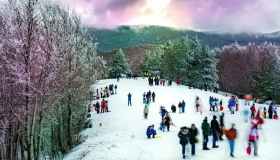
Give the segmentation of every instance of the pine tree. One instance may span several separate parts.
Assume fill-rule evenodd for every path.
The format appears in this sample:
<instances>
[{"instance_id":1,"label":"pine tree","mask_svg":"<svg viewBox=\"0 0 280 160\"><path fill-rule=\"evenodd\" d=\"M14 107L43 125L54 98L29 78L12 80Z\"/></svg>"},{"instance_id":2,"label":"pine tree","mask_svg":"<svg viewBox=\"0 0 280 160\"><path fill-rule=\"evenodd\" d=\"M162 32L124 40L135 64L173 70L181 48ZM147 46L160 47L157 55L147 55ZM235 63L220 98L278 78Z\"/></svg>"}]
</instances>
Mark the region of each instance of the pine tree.
<instances>
[{"instance_id":1,"label":"pine tree","mask_svg":"<svg viewBox=\"0 0 280 160\"><path fill-rule=\"evenodd\" d=\"M109 71L110 77L115 78L120 77L122 73L123 74L126 74L130 72L129 65L125 55L122 49L118 49L120 50L117 50L113 57L112 63L111 64L109 68Z\"/></svg>"},{"instance_id":2,"label":"pine tree","mask_svg":"<svg viewBox=\"0 0 280 160\"><path fill-rule=\"evenodd\" d=\"M255 74L254 79L256 83L256 89L257 93L256 94L259 98L266 99L272 99L277 101L280 102L280 77L279 60L275 57L271 57L270 61L272 62L268 63L262 71Z\"/></svg>"},{"instance_id":3,"label":"pine tree","mask_svg":"<svg viewBox=\"0 0 280 160\"><path fill-rule=\"evenodd\" d=\"M160 70L161 60L162 52L163 52L161 48L159 47L155 48L154 48L150 50L147 50L144 58L144 62L141 67L142 71L145 77L146 76L156 73L155 72L161 71Z\"/></svg>"}]
</instances>

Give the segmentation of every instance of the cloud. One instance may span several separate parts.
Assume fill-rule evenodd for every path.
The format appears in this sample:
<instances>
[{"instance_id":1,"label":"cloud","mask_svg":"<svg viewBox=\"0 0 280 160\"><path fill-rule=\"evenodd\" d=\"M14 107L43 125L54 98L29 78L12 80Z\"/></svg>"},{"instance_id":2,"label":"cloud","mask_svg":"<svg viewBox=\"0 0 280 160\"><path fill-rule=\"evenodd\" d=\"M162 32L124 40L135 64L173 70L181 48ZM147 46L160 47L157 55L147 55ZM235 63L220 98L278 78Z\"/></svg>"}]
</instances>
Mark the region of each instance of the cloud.
<instances>
[{"instance_id":1,"label":"cloud","mask_svg":"<svg viewBox=\"0 0 280 160\"><path fill-rule=\"evenodd\" d=\"M227 32L269 32L280 29L280 0L65 0L59 0L62 2L77 11L82 17L84 24L96 27L113 27L125 24L140 24L146 21L148 23L152 22L174 26L186 28L192 28L200 30L211 30ZM160 8L164 3L163 2L167 4L163 6L164 10ZM162 22L166 19L166 23Z\"/></svg>"}]
</instances>

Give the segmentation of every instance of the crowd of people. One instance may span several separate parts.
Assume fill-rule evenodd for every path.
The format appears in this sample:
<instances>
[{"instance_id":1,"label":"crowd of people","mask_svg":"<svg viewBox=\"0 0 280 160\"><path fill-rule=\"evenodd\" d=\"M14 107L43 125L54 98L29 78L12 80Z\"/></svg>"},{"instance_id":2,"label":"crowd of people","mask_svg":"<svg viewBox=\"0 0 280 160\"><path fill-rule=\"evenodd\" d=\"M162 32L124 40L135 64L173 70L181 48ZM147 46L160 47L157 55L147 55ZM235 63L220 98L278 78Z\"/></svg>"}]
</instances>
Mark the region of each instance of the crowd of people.
<instances>
[{"instance_id":1,"label":"crowd of people","mask_svg":"<svg viewBox=\"0 0 280 160\"><path fill-rule=\"evenodd\" d=\"M214 114L210 122L209 123L207 115L203 120L201 124L202 138L202 150L210 150L208 142L211 135L211 147L214 149L219 147L218 143L226 138L228 143L229 149L229 157L235 157L235 152L236 140L238 136L238 131L235 126L237 125L233 123L226 129L224 120L225 118L225 112L222 101L214 97L209 97L209 103L210 111L219 112ZM248 155L251 155L251 150L254 150L253 155L258 157L258 150L259 130L264 123L265 114L268 114L271 119L274 117L271 115L275 113L275 108L272 103L268 110L269 113L264 113L265 109L258 107L254 104L250 107L253 108L251 112L253 112L249 118L251 123L251 127L249 128L247 142L248 140L248 146L244 147ZM182 148L182 156L185 160L187 154L196 155L196 145L199 141L198 134L199 136L199 130L194 123L190 127L184 126L180 128L178 135L180 144ZM165 107L161 106L160 109L161 121L159 129L163 132L165 132L166 127L168 132L171 125L175 125L172 121L170 114ZM238 112L238 100L236 96L231 96L228 102L228 107L229 115ZM157 133L154 125L150 125L152 126L148 126L146 133L148 138L155 138ZM198 112L202 112L200 108L202 103L199 97L196 97L195 102L195 110ZM185 108L185 103L184 100L181 102L179 102L178 107L181 113L185 111L182 108L182 103ZM173 105L172 104L171 108L171 112L175 114L177 106ZM190 153L186 153L186 147L190 144ZM217 107L220 106L220 108Z\"/></svg>"},{"instance_id":2,"label":"crowd of people","mask_svg":"<svg viewBox=\"0 0 280 160\"><path fill-rule=\"evenodd\" d=\"M229 128L225 128L225 115L232 116L239 111L239 100L236 95L230 97L227 104L228 109L228 113L224 107L223 100L213 96L209 96L209 110L211 112L212 118L210 122L207 116L203 119L200 125L202 140L201 138L202 146L202 150L206 151L211 149L219 148L219 141L223 141L226 137L229 148L229 157L235 157L235 152L236 140L238 137L238 131L236 128L236 124L232 123ZM278 119L277 108L275 104L271 103L268 108L258 106L254 103L251 104L246 101L242 109L245 117L245 122L250 122L250 127L248 131L248 145L244 147L248 155L258 156L258 142L260 138L259 131L261 127L264 123L264 119ZM178 133L179 143L182 149L182 156L185 160L187 154L196 155L196 145L199 141L198 135L200 134L197 126L194 123L189 126L181 126ZM100 113L109 112L108 101L106 100L110 95L117 94L117 85L110 84L110 85L103 88L96 89L96 100L93 106L96 113ZM159 113L161 118L159 126L159 130L163 132L169 132L172 125L176 127L172 120L171 116L172 114L162 105ZM149 115L149 110L150 104L156 102L156 93L149 90L149 91L143 93L143 100L144 108L143 113L144 119L147 119ZM172 104L170 109L172 113L176 113L178 108L178 113L186 113L186 102L183 100L176 105ZM146 135L148 139L156 138L158 133L153 123L146 128ZM197 95L194 102L194 110L202 115L203 109L202 99ZM148 80L150 86L156 85L156 86L160 85L165 86L166 80L162 80L157 77L149 77ZM132 106L132 92L127 93L128 106ZM185 148L189 145L191 149L189 154ZM211 147L209 147L209 138L211 141ZM168 84L172 85L172 81L168 82Z\"/></svg>"}]
</instances>

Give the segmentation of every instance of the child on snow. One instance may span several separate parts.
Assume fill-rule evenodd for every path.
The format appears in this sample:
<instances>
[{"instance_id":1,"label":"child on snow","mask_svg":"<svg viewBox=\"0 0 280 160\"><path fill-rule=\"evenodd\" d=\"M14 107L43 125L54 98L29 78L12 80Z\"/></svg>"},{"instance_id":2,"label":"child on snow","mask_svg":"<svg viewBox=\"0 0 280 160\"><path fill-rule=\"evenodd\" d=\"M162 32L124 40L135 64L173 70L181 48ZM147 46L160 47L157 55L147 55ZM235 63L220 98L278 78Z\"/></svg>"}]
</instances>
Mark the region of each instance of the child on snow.
<instances>
[{"instance_id":1,"label":"child on snow","mask_svg":"<svg viewBox=\"0 0 280 160\"><path fill-rule=\"evenodd\" d=\"M149 125L146 131L147 138L151 139L149 138L152 138L150 137L155 138L156 134L157 134L155 128L154 130L154 125L151 125L150 127Z\"/></svg>"},{"instance_id":2,"label":"child on snow","mask_svg":"<svg viewBox=\"0 0 280 160\"><path fill-rule=\"evenodd\" d=\"M172 114L173 113L177 112L176 111L176 106L173 104L171 107Z\"/></svg>"},{"instance_id":3,"label":"child on snow","mask_svg":"<svg viewBox=\"0 0 280 160\"><path fill-rule=\"evenodd\" d=\"M257 125L258 126L257 124L253 122L253 124L250 130L248 138L248 146L246 150L247 154L249 154L250 156L251 152L251 147L253 144L254 152L254 156L257 156L258 154L258 143L257 143L259 139L258 129Z\"/></svg>"}]
</instances>

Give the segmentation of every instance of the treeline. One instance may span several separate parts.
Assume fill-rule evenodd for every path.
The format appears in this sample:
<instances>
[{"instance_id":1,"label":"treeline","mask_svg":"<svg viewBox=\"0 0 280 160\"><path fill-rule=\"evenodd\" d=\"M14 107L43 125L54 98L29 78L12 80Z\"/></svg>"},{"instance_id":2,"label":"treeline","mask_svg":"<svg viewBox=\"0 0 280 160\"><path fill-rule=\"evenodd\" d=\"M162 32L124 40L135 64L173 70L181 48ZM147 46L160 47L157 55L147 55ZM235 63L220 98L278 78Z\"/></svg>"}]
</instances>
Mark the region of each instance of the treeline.
<instances>
[{"instance_id":1,"label":"treeline","mask_svg":"<svg viewBox=\"0 0 280 160\"><path fill-rule=\"evenodd\" d=\"M217 52L219 59L218 67L219 73L219 79L220 89L225 91L234 93L239 95L250 94L254 95L254 97L259 98L265 100L276 100L279 104L280 100L280 46L279 46L266 43L261 45L249 44L245 46L240 46L237 44L229 45L217 50Z\"/></svg>"},{"instance_id":2,"label":"treeline","mask_svg":"<svg viewBox=\"0 0 280 160\"><path fill-rule=\"evenodd\" d=\"M179 81L183 84L197 88L209 90L214 90L218 88L218 80L217 71L216 67L217 61L215 53L211 51L207 46L203 45L196 39L191 39L185 38L183 39L169 42L161 46L148 51L145 55L145 59L142 68L143 74L151 75L155 74L155 71L158 72L161 77L170 80Z\"/></svg>"},{"instance_id":3,"label":"treeline","mask_svg":"<svg viewBox=\"0 0 280 160\"><path fill-rule=\"evenodd\" d=\"M104 71L104 63L101 58L96 57L95 45L88 35L86 30L82 28L79 18L72 13L68 12L56 5L42 3L36 0L12 0L7 2L1 2L0 17L0 117L0 159L7 160L26 160L53 159L60 159L64 154L81 141L80 132L84 126L86 110L86 106L89 100L90 86L97 78L101 78Z\"/></svg>"},{"instance_id":4,"label":"treeline","mask_svg":"<svg viewBox=\"0 0 280 160\"><path fill-rule=\"evenodd\" d=\"M280 103L280 46L275 45L268 43L257 45L253 43L243 46L236 44L229 45L219 49L210 50L207 46L201 44L200 40L185 38L184 39L172 41L161 45L156 46L151 49L146 50L143 63L141 69L143 76L153 76L157 75L163 78L176 81L180 81L181 83L192 87L216 91L217 89L235 94L241 96L247 94L252 94L255 98L263 100L273 100ZM120 73L128 73L127 59L121 49L115 56L111 68ZM116 57L119 54L123 55Z\"/></svg>"}]
</instances>

